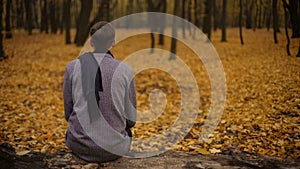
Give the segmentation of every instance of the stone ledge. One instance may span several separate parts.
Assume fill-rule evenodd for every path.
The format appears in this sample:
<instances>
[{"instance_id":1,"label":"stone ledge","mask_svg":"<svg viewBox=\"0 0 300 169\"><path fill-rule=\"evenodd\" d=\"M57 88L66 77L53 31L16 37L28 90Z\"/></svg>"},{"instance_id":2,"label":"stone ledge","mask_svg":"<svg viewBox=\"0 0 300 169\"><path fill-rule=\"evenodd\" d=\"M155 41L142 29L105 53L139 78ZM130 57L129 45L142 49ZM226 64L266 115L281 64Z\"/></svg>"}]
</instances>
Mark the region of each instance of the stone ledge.
<instances>
[{"instance_id":1,"label":"stone ledge","mask_svg":"<svg viewBox=\"0 0 300 169\"><path fill-rule=\"evenodd\" d=\"M240 152L236 152L232 150L228 150L225 154L219 154L206 156L200 155L191 155L179 152L171 151L166 152L160 155L148 158L142 158L138 159L130 158L121 158L112 162L98 164L96 163L88 163L78 158L71 153L65 152L60 152L53 154L45 154L33 152L29 152L22 156L18 156L10 144L2 144L0 147L0 169L5 168L18 169L29 168L33 169L48 168L60 168L87 169L95 169L99 168L112 169L138 169L142 168L155 169L163 169L167 168L174 169L300 169L300 159L286 159L257 155L257 158L250 158L247 154Z\"/></svg>"}]
</instances>

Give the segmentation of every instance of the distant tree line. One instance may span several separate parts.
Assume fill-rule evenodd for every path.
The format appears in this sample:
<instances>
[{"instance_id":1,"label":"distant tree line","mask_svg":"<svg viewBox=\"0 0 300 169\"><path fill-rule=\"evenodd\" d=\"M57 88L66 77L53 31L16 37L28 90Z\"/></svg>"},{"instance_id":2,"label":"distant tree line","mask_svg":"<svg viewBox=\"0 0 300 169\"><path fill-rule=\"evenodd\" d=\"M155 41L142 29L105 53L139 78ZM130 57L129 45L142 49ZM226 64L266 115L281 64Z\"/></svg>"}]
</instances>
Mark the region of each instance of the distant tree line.
<instances>
[{"instance_id":1,"label":"distant tree line","mask_svg":"<svg viewBox=\"0 0 300 169\"><path fill-rule=\"evenodd\" d=\"M272 28L274 36L274 42L278 43L277 33L282 31L279 29L284 26L288 42L287 47L288 54L290 54L289 50L290 38L296 38L300 38L300 0L2 0L0 8L1 16L0 27L1 31L0 40L0 57L4 57L2 38L13 38L12 29L24 29L31 35L36 32L49 34L65 33L65 40L66 44L74 43L80 47L84 44L88 36L88 29L96 22L102 20L110 21L129 14L148 11L168 13L182 17L200 28L211 39L212 32L220 28L222 33L221 41L226 43L226 27L239 27L241 44L244 44L243 37L243 28L255 30L265 28L269 30ZM151 46L154 47L155 41L154 36L154 32L158 32L159 36L159 44L164 44L164 39L163 34L165 25L158 29L157 31L151 28ZM193 30L182 25L182 34L184 37L187 35L186 31L193 36ZM176 53L176 42L173 38L172 43L171 51ZM77 33L72 38L70 31L74 27ZM176 36L178 30L175 25L171 30L176 31ZM288 33L288 29L292 29L292 33L291 37ZM299 46L298 56L300 57L300 43ZM138 27L142 23L136 23ZM126 25L117 25L122 26L126 27Z\"/></svg>"}]
</instances>

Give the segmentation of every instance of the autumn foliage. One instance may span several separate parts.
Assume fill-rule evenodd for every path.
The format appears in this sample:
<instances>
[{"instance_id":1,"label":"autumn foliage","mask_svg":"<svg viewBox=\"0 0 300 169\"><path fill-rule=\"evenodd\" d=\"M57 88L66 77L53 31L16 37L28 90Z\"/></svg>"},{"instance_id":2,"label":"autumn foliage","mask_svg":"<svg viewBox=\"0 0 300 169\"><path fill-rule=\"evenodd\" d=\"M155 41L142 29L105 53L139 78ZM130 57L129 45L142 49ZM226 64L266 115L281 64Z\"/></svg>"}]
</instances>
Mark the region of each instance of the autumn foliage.
<instances>
[{"instance_id":1,"label":"autumn foliage","mask_svg":"<svg viewBox=\"0 0 300 169\"><path fill-rule=\"evenodd\" d=\"M287 57L284 49L285 43L285 38L283 34L279 34L280 43L275 45L272 38L272 33L265 30L257 30L255 33L247 29L244 35L245 45L240 45L238 31L237 29L228 29L227 43L220 43L221 32L216 32L212 37L213 44L218 52L224 67L227 82L226 103L222 118L217 128L206 143L201 143L198 138L209 109L211 96L209 79L205 69L201 62L187 46L179 43L177 49L177 54L190 68L196 78L199 88L201 105L198 110L199 114L192 129L180 143L174 146L175 150L191 153L199 153L204 154L221 153L227 149L233 149L251 154L261 154L286 158L300 158L300 59L293 57ZM4 49L9 58L0 62L0 143L6 142L12 144L21 154L26 150L32 150L44 153L65 150L69 151L65 144L65 134L67 127L63 111L62 87L65 64L79 55L80 48L73 45L65 46L64 35L54 35L36 34L29 36L23 31L15 31L13 39L4 40ZM174 123L180 109L180 91L175 80L166 73L156 69L149 69L138 74L135 79L137 88L138 110L143 111L149 108L148 95L154 89L159 89L165 93L167 98L166 110L155 120L148 123L138 123L133 130L133 136L138 138L147 137L161 132L167 129ZM150 35L140 35L126 40L116 45L112 52L121 60L131 53L140 49L149 48L150 42ZM133 144L133 148L137 151L142 151L144 146L154 146ZM165 46L157 46L169 51L170 39L166 38ZM291 46L291 52L296 53L299 46ZM142 119L150 116L139 114Z\"/></svg>"}]
</instances>

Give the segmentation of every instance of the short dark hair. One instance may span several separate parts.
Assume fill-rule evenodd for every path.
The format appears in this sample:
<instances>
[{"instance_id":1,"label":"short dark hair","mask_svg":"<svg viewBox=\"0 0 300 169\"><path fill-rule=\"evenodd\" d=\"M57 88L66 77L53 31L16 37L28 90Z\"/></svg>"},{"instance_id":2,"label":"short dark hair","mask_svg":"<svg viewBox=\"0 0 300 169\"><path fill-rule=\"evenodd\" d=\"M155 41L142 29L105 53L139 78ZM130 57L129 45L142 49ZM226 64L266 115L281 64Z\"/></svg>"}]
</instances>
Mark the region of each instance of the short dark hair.
<instances>
[{"instance_id":1,"label":"short dark hair","mask_svg":"<svg viewBox=\"0 0 300 169\"><path fill-rule=\"evenodd\" d=\"M102 21L95 23L90 29L90 33L91 39L93 43L95 48L109 48L111 44L112 44L115 39L115 31L112 25L108 22L104 21Z\"/></svg>"}]
</instances>

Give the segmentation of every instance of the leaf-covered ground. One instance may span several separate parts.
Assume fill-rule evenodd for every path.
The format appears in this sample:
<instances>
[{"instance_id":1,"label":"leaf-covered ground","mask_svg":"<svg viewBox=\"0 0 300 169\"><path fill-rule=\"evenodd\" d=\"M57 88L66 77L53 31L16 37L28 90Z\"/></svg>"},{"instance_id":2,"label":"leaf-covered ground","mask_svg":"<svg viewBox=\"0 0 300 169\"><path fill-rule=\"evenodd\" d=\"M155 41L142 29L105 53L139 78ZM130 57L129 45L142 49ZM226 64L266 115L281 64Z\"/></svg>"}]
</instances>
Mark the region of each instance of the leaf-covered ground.
<instances>
[{"instance_id":1,"label":"leaf-covered ground","mask_svg":"<svg viewBox=\"0 0 300 169\"><path fill-rule=\"evenodd\" d=\"M209 154L221 152L231 148L242 151L286 158L300 158L300 59L295 57L287 57L285 51L285 37L279 33L279 44L274 45L272 33L264 30L257 30L255 33L249 30L244 32L245 45L241 46L239 42L238 29L230 29L228 33L228 43L220 43L220 32L214 32L213 37L213 43L218 52L223 64L227 82L226 103L222 118L218 126L207 142L199 142L199 135L209 110L211 96L208 76L202 64L186 46L178 43L178 55L192 70L196 78L199 88L201 105L199 109L194 111L199 113L192 129L180 143L174 146L175 150L193 153ZM64 46L64 35L53 35L35 34L29 37L24 31L15 31L13 39L4 41L5 51L10 58L0 62L0 139L0 143L7 142L12 144L22 154L29 150L43 152L55 152L61 150L68 150L64 140L67 124L64 118L62 95L62 87L65 64L79 55L80 48L73 45ZM146 123L138 123L133 130L134 138L146 138L167 130L176 120L180 107L180 91L174 79L165 72L155 69L149 69L138 74L135 79L137 88L138 110L147 114L139 114L137 118L153 122ZM120 43L112 50L121 61L128 55L140 49L148 48L150 43L149 35L132 37ZM154 89L159 89L166 94L166 110L158 117L146 111L150 106L148 96L152 94ZM291 50L295 56L299 40L293 40ZM155 146L155 142L150 145L137 145L132 146L137 151L143 150L143 146ZM170 40L166 38L166 45L158 48L169 49Z\"/></svg>"}]
</instances>

